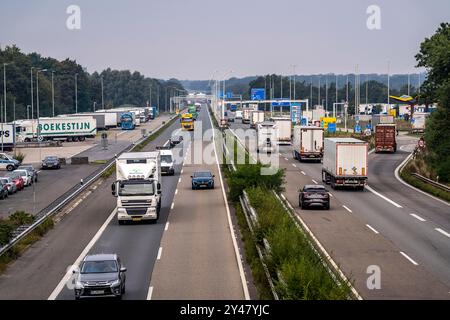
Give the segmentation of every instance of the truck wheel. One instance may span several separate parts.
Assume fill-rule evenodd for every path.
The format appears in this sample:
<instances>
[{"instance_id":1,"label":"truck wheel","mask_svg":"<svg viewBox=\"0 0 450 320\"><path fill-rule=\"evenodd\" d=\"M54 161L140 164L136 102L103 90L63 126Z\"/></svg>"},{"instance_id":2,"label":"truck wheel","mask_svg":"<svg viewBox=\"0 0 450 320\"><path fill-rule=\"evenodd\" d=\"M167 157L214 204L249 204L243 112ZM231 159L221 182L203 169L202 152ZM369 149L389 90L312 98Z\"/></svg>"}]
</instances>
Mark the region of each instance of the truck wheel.
<instances>
[{"instance_id":1,"label":"truck wheel","mask_svg":"<svg viewBox=\"0 0 450 320\"><path fill-rule=\"evenodd\" d=\"M78 137L79 141L85 141L85 137L79 137L79 139Z\"/></svg>"},{"instance_id":2,"label":"truck wheel","mask_svg":"<svg viewBox=\"0 0 450 320\"><path fill-rule=\"evenodd\" d=\"M7 171L13 171L14 170L14 166L10 165L9 165L6 167Z\"/></svg>"}]
</instances>

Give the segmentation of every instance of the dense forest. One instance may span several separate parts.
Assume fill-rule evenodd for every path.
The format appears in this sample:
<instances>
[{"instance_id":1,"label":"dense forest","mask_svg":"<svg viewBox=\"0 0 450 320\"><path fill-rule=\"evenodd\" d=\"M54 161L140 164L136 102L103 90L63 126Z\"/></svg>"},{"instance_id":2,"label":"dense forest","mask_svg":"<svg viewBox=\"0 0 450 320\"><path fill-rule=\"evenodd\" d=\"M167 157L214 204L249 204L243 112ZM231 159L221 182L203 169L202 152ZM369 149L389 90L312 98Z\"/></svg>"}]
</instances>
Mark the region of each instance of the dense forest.
<instances>
[{"instance_id":1,"label":"dense forest","mask_svg":"<svg viewBox=\"0 0 450 320\"><path fill-rule=\"evenodd\" d=\"M102 109L102 78L103 80L103 99L105 108L117 107L124 105L144 106L148 103L159 107L161 111L168 110L170 97L179 94L185 93L181 84L175 78L167 81L148 78L136 71L105 69L102 73L95 72L90 74L79 64L74 60L68 59L61 61L48 57L43 57L37 53L24 54L17 46L9 46L0 50L0 65L1 69L0 86L1 105L4 105L4 83L3 76L4 70L6 76L6 121L12 121L14 117L14 101L15 103L15 119L22 119L27 117L27 106L32 105L31 84L31 71L33 76L33 102L34 118L37 114L37 74L39 69L39 110L40 116L52 116L53 111L52 94L52 76L53 74L55 115L75 112L77 106L77 112L92 111L95 103L96 109ZM75 80L77 88L77 98L75 94ZM3 107L1 120L5 120L3 112L4 108ZM29 108L28 116L31 117L31 108ZM6 62L5 70L3 67Z\"/></svg>"}]
</instances>

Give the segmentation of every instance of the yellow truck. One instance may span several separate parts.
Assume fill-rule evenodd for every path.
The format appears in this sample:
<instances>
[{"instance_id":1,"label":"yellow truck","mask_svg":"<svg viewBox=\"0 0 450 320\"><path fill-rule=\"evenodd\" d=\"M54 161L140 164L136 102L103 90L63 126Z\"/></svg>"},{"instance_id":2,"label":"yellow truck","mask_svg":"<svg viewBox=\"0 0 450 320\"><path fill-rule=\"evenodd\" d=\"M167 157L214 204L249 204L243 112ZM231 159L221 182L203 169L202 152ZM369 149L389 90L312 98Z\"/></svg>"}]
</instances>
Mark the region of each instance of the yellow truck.
<instances>
[{"instance_id":1,"label":"yellow truck","mask_svg":"<svg viewBox=\"0 0 450 320\"><path fill-rule=\"evenodd\" d=\"M181 127L183 131L193 131L194 129L194 122L193 115L189 113L184 113L186 114L182 114L180 121L181 121Z\"/></svg>"}]
</instances>

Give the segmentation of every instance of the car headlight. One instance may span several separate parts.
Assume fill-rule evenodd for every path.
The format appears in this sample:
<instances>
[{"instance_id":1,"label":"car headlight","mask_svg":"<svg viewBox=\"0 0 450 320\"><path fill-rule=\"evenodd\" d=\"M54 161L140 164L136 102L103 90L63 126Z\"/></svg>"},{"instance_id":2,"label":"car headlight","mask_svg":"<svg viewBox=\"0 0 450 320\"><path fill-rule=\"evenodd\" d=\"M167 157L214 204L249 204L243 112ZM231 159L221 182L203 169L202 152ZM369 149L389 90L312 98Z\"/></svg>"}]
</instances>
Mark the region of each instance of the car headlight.
<instances>
[{"instance_id":1,"label":"car headlight","mask_svg":"<svg viewBox=\"0 0 450 320\"><path fill-rule=\"evenodd\" d=\"M117 280L111 281L110 284L112 287L119 286L120 284L120 282L118 278Z\"/></svg>"},{"instance_id":2,"label":"car headlight","mask_svg":"<svg viewBox=\"0 0 450 320\"><path fill-rule=\"evenodd\" d=\"M125 214L126 214L126 209L124 208L118 208L118 213Z\"/></svg>"},{"instance_id":3,"label":"car headlight","mask_svg":"<svg viewBox=\"0 0 450 320\"><path fill-rule=\"evenodd\" d=\"M84 287L83 283L77 280L75 284L75 289L83 289Z\"/></svg>"}]
</instances>

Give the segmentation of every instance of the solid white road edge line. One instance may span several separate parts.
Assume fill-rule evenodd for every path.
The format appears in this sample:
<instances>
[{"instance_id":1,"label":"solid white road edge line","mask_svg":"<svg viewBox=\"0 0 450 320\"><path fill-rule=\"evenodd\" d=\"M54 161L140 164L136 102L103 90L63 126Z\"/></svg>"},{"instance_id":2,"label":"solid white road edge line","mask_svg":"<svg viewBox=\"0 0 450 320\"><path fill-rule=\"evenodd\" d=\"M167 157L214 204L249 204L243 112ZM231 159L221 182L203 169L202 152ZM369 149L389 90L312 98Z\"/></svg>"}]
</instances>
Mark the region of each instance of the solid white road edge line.
<instances>
[{"instance_id":1,"label":"solid white road edge line","mask_svg":"<svg viewBox=\"0 0 450 320\"><path fill-rule=\"evenodd\" d=\"M341 278L345 281L350 282L343 272L326 250L306 224L301 217L299 213L297 213L293 206L291 204L281 192L281 196L286 202L286 203L290 209L294 212L295 216L301 224L304 230L308 233L311 238L317 245L320 250L325 256L331 264L335 270L337 270ZM359 294L352 284L350 284L350 286L351 290L358 300L363 300L362 296Z\"/></svg>"},{"instance_id":2,"label":"solid white road edge line","mask_svg":"<svg viewBox=\"0 0 450 320\"><path fill-rule=\"evenodd\" d=\"M450 238L450 234L442 229L440 228L435 228L435 230L447 237Z\"/></svg>"},{"instance_id":3,"label":"solid white road edge line","mask_svg":"<svg viewBox=\"0 0 450 320\"><path fill-rule=\"evenodd\" d=\"M395 178L400 182L406 186L429 197L442 203L448 206L450 206L450 203L447 202L434 196L427 193L407 183L399 176L399 172L402 167L407 163L412 156L413 154L411 153L395 170L394 175L395 173Z\"/></svg>"},{"instance_id":4,"label":"solid white road edge line","mask_svg":"<svg viewBox=\"0 0 450 320\"><path fill-rule=\"evenodd\" d=\"M376 234L379 234L379 232L371 226L368 224L365 225Z\"/></svg>"},{"instance_id":5,"label":"solid white road edge line","mask_svg":"<svg viewBox=\"0 0 450 320\"><path fill-rule=\"evenodd\" d=\"M410 215L418 220L422 222L426 222L426 219L423 218L413 213L410 214Z\"/></svg>"},{"instance_id":6,"label":"solid white road edge line","mask_svg":"<svg viewBox=\"0 0 450 320\"><path fill-rule=\"evenodd\" d=\"M223 183L223 180L221 172L218 158L216 149L215 138L215 130L211 130L213 131L213 143L216 162L219 174L219 177L221 185L222 194L226 209L230 231L235 252L237 262L242 284L245 299L250 300L249 292L246 279L244 272L240 254L239 249L237 245L236 237L232 223L231 216ZM212 123L211 116L208 110L208 116L212 128Z\"/></svg>"},{"instance_id":7,"label":"solid white road edge line","mask_svg":"<svg viewBox=\"0 0 450 320\"><path fill-rule=\"evenodd\" d=\"M81 262L81 261L87 254L95 244L101 236L111 221L114 217L117 209L114 209L110 215L94 236L75 261L72 265L78 266ZM48 298L48 300L55 300L64 288L64 287L69 280L72 275L72 270L68 270L57 286L53 291Z\"/></svg>"},{"instance_id":8,"label":"solid white road edge line","mask_svg":"<svg viewBox=\"0 0 450 320\"><path fill-rule=\"evenodd\" d=\"M343 206L348 212L352 213L352 210L347 207L348 206L343 205Z\"/></svg>"},{"instance_id":9,"label":"solid white road edge line","mask_svg":"<svg viewBox=\"0 0 450 320\"><path fill-rule=\"evenodd\" d=\"M400 251L401 256L402 255L413 264L417 266L419 264L411 258L406 254L404 252Z\"/></svg>"},{"instance_id":10,"label":"solid white road edge line","mask_svg":"<svg viewBox=\"0 0 450 320\"><path fill-rule=\"evenodd\" d=\"M153 286L150 286L148 292L147 296L147 300L151 300L153 291Z\"/></svg>"},{"instance_id":11,"label":"solid white road edge line","mask_svg":"<svg viewBox=\"0 0 450 320\"><path fill-rule=\"evenodd\" d=\"M366 186L366 189L388 202L398 208L403 208L402 206L390 199L376 191L369 186Z\"/></svg>"}]
</instances>

